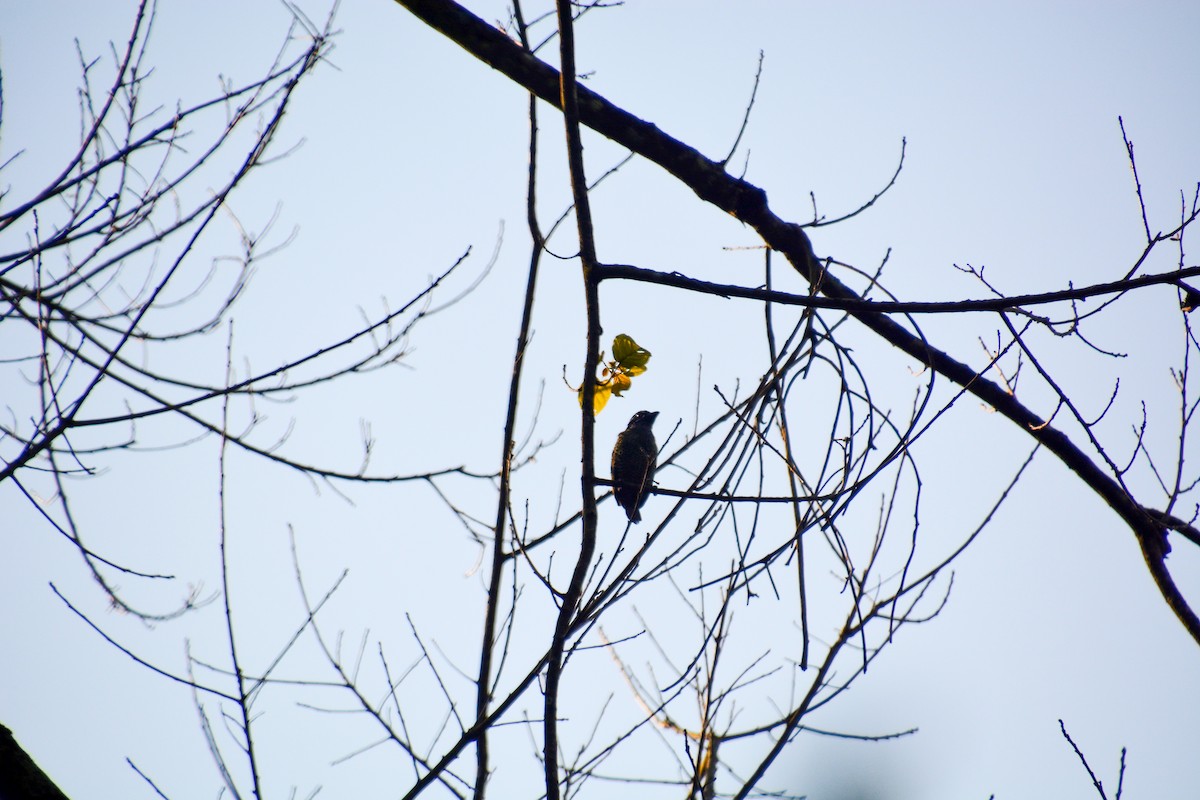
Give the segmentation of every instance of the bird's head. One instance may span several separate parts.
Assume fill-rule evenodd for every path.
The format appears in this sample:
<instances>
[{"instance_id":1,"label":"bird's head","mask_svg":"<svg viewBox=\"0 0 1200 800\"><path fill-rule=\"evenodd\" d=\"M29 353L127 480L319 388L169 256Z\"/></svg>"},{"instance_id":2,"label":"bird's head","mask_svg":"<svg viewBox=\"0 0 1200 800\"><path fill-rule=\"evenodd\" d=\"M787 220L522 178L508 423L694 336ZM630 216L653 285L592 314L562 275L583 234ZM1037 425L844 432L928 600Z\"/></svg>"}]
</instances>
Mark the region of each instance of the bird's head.
<instances>
[{"instance_id":1,"label":"bird's head","mask_svg":"<svg viewBox=\"0 0 1200 800\"><path fill-rule=\"evenodd\" d=\"M659 413L660 412L654 412L642 410L635 413L631 418L628 424L628 429L643 427L648 429L652 427Z\"/></svg>"}]
</instances>

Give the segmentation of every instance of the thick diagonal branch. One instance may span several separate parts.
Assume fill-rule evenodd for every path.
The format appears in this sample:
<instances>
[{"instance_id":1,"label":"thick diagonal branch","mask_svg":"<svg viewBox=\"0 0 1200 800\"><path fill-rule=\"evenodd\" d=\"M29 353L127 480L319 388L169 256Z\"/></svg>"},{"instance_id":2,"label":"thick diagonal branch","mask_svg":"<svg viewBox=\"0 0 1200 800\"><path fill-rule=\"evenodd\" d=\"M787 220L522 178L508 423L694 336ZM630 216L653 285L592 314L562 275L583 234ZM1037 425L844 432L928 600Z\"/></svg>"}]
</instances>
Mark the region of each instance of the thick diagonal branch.
<instances>
[{"instance_id":1,"label":"thick diagonal branch","mask_svg":"<svg viewBox=\"0 0 1200 800\"><path fill-rule=\"evenodd\" d=\"M754 228L768 246L784 254L795 269L827 297L864 302L859 294L823 270L802 227L778 218L770 209L765 190L727 173L722 165L582 86L577 88L579 122L664 168L706 201ZM1062 431L1050 425L999 386L987 380L970 367L922 340L885 315L866 308L847 312L898 349L962 387L996 409L1048 449L1108 503L1134 532L1148 567L1165 600L1195 640L1200 644L1200 620L1174 584L1163 560L1168 549L1165 529L1155 519L1153 510L1143 507L1112 477L1083 452ZM497 29L450 0L396 0L400 5L484 62L551 105L561 108L559 71L531 55Z\"/></svg>"}]
</instances>

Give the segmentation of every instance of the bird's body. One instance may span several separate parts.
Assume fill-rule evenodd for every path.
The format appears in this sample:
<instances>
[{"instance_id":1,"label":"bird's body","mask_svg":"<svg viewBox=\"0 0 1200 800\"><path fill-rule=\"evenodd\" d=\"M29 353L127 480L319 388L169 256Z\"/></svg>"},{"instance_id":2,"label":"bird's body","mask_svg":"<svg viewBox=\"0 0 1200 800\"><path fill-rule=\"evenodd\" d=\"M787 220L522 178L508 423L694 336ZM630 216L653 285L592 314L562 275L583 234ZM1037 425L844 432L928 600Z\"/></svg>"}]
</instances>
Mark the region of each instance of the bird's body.
<instances>
[{"instance_id":1,"label":"bird's body","mask_svg":"<svg viewBox=\"0 0 1200 800\"><path fill-rule=\"evenodd\" d=\"M657 459L657 447L652 428L658 412L638 411L630 420L626 429L618 435L613 451L611 469L614 496L618 505L624 508L630 521L635 523L641 521L640 509L645 502L652 488Z\"/></svg>"}]
</instances>

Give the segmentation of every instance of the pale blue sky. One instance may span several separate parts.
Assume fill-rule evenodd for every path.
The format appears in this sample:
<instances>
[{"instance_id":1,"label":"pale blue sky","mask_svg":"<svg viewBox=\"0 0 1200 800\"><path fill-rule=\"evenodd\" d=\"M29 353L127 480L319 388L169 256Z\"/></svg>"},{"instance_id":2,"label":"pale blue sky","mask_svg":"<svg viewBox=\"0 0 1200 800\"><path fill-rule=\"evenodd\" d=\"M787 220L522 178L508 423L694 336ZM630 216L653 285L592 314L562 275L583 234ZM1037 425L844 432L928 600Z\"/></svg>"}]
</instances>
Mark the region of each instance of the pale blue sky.
<instances>
[{"instance_id":1,"label":"pale blue sky","mask_svg":"<svg viewBox=\"0 0 1200 800\"><path fill-rule=\"evenodd\" d=\"M1200 176L1200 108L1195 100L1200 7L1193 3L806 3L633 1L580 22L580 65L593 89L714 158L725 155L737 131L761 49L766 59L757 105L735 163L785 217L806 221L814 192L822 214L850 211L888 181L906 136L908 159L895 189L860 218L812 233L816 251L871 268L892 248L887 285L903 299L951 299L982 294L952 263L985 265L996 286L1015 294L1116 279L1143 248L1141 226L1116 116L1135 142L1153 230L1169 227ZM526 98L514 86L386 0L344 2L332 59L302 86L281 137L304 147L258 175L231 203L243 224L257 231L279 206L278 240L296 228L296 242L262 266L237 313L237 351L259 369L350 331L365 310L402 302L472 246L461 288L480 272L502 236L494 269L475 295L415 329L406 368L264 408L267 441L297 421L290 452L354 469L361 419L372 421L380 470L403 472L454 465L494 470L527 255L524 208ZM1062 717L1108 787L1114 786L1120 747L1129 747L1126 798L1192 798L1199 783L1200 651L1159 598L1127 528L1044 456L993 525L959 563L949 607L932 624L906 629L865 678L812 721L823 728L874 735L919 726L918 736L878 745L801 737L764 786L834 800L849 775L867 798L1091 797L1093 788L1057 728ZM0 559L0 718L71 798L150 796L124 759L131 758L173 798L215 796L218 788L188 692L146 673L85 628L48 590L51 580L116 636L167 669L182 669L185 639L202 658L221 658L216 608L187 621L148 628L110 612L78 560L8 486L0 488L9 558ZM407 613L456 662L471 670L481 592L476 549L425 486L346 490L354 506L298 476L241 456L231 459L230 518L245 571L238 577L248 647L261 664L299 615L286 535L295 526L309 581L321 586L347 567L352 575L331 611L353 650L365 629L409 663ZM0 179L19 198L58 170L78 137L74 38L91 57L127 37L133 3L0 0L0 59L5 87L0 162L25 151ZM178 452L116 454L77 489L78 511L99 550L215 591L215 444ZM628 331L655 354L649 372L598 420L601 451L639 407L690 427L701 355L705 387L755 377L739 348L745 335L760 348L757 306L704 298L681 310L678 295L626 284L603 287L606 337ZM701 202L654 166L636 160L594 195L600 258L751 286L761 282L761 256L752 233ZM1050 340L1042 343L1060 377L1098 413L1118 377L1122 388L1105 433L1124 447L1146 401L1155 442L1169 445L1177 403L1169 370L1180 333L1173 292L1161 287L1126 301L1120 328L1089 331L1097 345L1131 353L1118 363ZM155 102L200 99L218 88L218 75L246 82L269 63L289 21L282 3L162 1L151 51ZM573 509L577 409L560 376L576 377L583 353L582 297L576 263L548 260L542 276L524 408L527 428L540 380L546 382L537 436L564 435L516 484L535 527L553 519L560 483ZM1033 443L971 399L962 401L918 447L926 481L923 536L932 558L971 529ZM330 766L376 739L351 721L296 706L340 703L282 691L267 705L260 732L270 794L393 797L394 762L380 750ZM854 329L845 331L894 410L905 412L922 380L907 360ZM922 319L931 339L958 358L979 365L995 320ZM566 203L558 116L545 110L542 212L552 220ZM1180 544L1168 563L1195 604L1200 602L1200 558ZM224 373L224 332L195 351L194 373L215 381ZM598 173L624 155L610 143L588 139L589 170ZM130 585L139 600L166 606L186 592ZM460 500L487 519L492 495L461 485ZM142 430L151 445L190 433L165 423ZM503 2L467 4L486 20L506 19ZM612 663L600 655L586 665L600 681L614 682ZM514 796L537 796L510 772L496 777ZM1025 402L1051 410L1030 377ZM512 737L515 758L531 759L525 734ZM233 239L214 239L207 255L228 254ZM574 252L568 225L555 251ZM324 5L299 3L317 21ZM702 413L718 403L703 390Z\"/></svg>"}]
</instances>

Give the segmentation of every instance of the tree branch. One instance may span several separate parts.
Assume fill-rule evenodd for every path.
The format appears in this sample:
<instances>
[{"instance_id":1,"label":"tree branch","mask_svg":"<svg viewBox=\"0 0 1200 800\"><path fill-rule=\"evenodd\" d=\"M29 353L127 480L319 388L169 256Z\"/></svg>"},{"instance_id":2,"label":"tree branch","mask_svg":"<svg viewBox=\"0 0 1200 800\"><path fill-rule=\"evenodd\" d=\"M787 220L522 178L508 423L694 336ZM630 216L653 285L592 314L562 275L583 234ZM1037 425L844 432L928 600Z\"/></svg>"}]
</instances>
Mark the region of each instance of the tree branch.
<instances>
[{"instance_id":1,"label":"tree branch","mask_svg":"<svg viewBox=\"0 0 1200 800\"><path fill-rule=\"evenodd\" d=\"M770 209L765 190L727 173L722 165L580 85L577 89L579 122L666 169L704 200L754 228L768 246L784 254L798 272L825 296L858 307L848 313L896 348L959 385L1004 415L1054 454L1114 509L1135 534L1147 565L1162 595L1190 634L1200 644L1200 620L1176 587L1163 560L1169 550L1164 529L1156 522L1151 509L1142 506L1067 437L1003 389L968 366L912 334L888 316L863 307L864 298L821 267L802 226L779 219ZM555 69L526 52L504 34L450 0L396 0L400 5L483 61L550 104L561 109L559 74Z\"/></svg>"}]
</instances>

